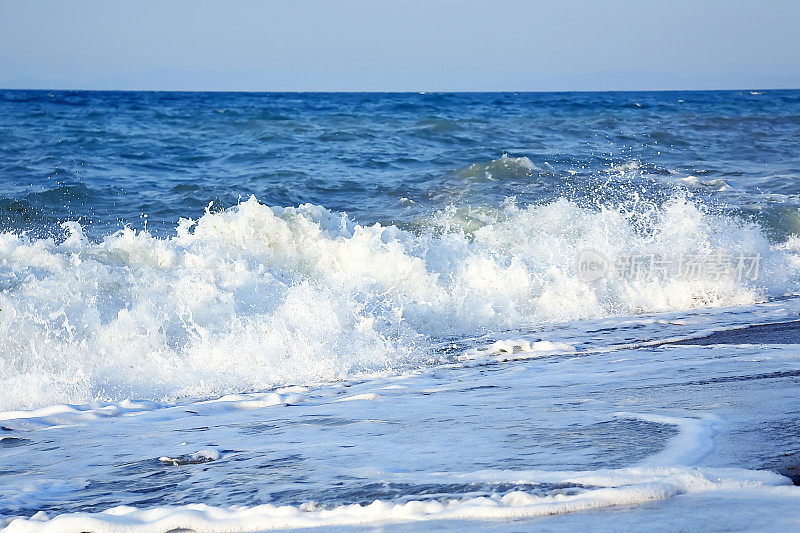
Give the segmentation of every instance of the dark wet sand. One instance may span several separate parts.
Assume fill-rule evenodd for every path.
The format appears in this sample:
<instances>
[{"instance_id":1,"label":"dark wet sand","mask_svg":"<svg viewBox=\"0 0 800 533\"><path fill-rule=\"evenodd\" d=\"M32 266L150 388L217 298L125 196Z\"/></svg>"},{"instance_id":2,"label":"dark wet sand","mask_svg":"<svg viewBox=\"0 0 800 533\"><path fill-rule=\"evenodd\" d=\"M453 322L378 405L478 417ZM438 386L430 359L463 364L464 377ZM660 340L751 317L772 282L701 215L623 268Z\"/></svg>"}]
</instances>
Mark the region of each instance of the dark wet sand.
<instances>
[{"instance_id":1,"label":"dark wet sand","mask_svg":"<svg viewBox=\"0 0 800 533\"><path fill-rule=\"evenodd\" d=\"M668 343L678 345L704 345L727 344L800 344L800 320L774 323L752 326L744 328L716 332L705 337L684 340Z\"/></svg>"},{"instance_id":2,"label":"dark wet sand","mask_svg":"<svg viewBox=\"0 0 800 533\"><path fill-rule=\"evenodd\" d=\"M724 331L719 331L708 336L675 342L670 344L684 345L707 346L717 344L800 344L800 319L787 322L780 322ZM789 452L770 461L762 467L774 471L789 478L796 485L800 485L800 453L794 452Z\"/></svg>"},{"instance_id":3,"label":"dark wet sand","mask_svg":"<svg viewBox=\"0 0 800 533\"><path fill-rule=\"evenodd\" d=\"M708 336L669 343L675 345L699 345L742 344L800 344L800 320L752 326L738 329L716 332ZM795 485L800 485L800 452L788 452L783 455L772 459L761 467L775 471L791 479Z\"/></svg>"}]
</instances>

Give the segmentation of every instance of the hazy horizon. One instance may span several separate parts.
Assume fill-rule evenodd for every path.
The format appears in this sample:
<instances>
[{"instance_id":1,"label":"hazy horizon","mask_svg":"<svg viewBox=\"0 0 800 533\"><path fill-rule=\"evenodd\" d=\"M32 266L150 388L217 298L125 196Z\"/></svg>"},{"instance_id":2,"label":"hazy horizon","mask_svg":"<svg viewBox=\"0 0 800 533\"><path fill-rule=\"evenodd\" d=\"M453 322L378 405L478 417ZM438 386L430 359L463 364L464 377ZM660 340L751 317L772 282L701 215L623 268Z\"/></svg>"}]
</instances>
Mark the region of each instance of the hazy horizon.
<instances>
[{"instance_id":1,"label":"hazy horizon","mask_svg":"<svg viewBox=\"0 0 800 533\"><path fill-rule=\"evenodd\" d=\"M800 65L796 58L800 40L793 26L800 17L800 3L779 0L766 6L749 0L693 2L680 0L669 5L623 0L600 4L584 0L560 3L507 0L490 4L444 0L386 5L354 0L330 4L314 0L292 4L243 2L227 5L217 1L121 4L82 0L66 4L43 0L30 2L10 1L0 2L0 87L7 89L292 92L501 92L800 89Z\"/></svg>"},{"instance_id":2,"label":"hazy horizon","mask_svg":"<svg viewBox=\"0 0 800 533\"><path fill-rule=\"evenodd\" d=\"M47 88L0 87L0 91L15 92L104 92L113 93L117 92L158 93L166 92L177 93L204 93L285 94L436 94L495 94L578 93L651 93L712 92L765 91L769 92L784 91L798 91L800 88L790 87L767 88L759 87L747 87L712 89L626 89L622 90L610 89L601 90L589 89L563 90L488 90L460 91L456 90L430 91L421 90L417 91L339 90L239 90L233 89L225 90L183 89L176 90L168 89L76 89L51 87Z\"/></svg>"}]
</instances>

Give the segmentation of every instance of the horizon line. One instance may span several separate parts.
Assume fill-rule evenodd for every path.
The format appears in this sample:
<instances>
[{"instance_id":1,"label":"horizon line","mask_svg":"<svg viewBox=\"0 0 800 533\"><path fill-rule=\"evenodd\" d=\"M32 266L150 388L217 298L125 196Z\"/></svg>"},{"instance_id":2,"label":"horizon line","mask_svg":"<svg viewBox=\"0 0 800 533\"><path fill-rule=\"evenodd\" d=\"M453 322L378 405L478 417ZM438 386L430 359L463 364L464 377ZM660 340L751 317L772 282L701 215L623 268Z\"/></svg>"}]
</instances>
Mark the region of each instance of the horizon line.
<instances>
[{"instance_id":1,"label":"horizon line","mask_svg":"<svg viewBox=\"0 0 800 533\"><path fill-rule=\"evenodd\" d=\"M239 93L252 94L420 94L524 94L565 93L658 93L681 92L724 92L747 91L799 91L800 87L767 88L751 87L703 89L577 89L553 90L510 90L506 89L498 90L267 90L245 89L113 89L61 88L38 88L0 87L0 91L75 92L107 92L172 93L228 93L235 94Z\"/></svg>"}]
</instances>

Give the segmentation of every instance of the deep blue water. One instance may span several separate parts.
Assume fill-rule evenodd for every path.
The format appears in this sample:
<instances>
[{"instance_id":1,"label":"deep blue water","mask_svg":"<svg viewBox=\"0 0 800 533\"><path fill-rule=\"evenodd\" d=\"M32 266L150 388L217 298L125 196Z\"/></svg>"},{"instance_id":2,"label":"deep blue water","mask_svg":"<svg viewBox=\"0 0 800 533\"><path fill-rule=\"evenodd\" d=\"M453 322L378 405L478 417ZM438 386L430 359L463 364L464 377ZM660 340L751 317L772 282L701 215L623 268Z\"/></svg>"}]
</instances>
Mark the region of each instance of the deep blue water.
<instances>
[{"instance_id":1,"label":"deep blue water","mask_svg":"<svg viewBox=\"0 0 800 533\"><path fill-rule=\"evenodd\" d=\"M59 223L79 219L95 239L125 225L142 228L146 216L149 230L169 233L180 217L198 218L212 201L215 209L229 207L251 194L267 205L291 206L308 202L350 214L356 221L410 224L447 205L496 205L513 195L523 204L545 202L561 196L588 202L624 202L637 193L654 198L670 193L688 175L702 181L689 191L712 204L752 214L784 235L797 231L786 211L799 205L800 91L638 92L570 93L346 94L0 91L0 230L28 231L35 235L60 235ZM505 155L529 157L534 168L489 168L490 178L481 166ZM620 165L632 162L637 166L616 171Z\"/></svg>"}]
</instances>

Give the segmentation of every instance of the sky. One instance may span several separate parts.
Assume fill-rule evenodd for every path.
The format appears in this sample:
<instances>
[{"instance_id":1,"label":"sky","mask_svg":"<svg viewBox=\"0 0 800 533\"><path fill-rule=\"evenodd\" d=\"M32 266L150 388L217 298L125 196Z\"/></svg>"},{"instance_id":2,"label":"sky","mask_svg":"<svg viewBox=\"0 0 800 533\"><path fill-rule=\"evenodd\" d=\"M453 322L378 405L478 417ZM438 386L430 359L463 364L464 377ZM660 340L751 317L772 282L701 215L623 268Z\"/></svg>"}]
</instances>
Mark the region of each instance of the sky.
<instances>
[{"instance_id":1,"label":"sky","mask_svg":"<svg viewBox=\"0 0 800 533\"><path fill-rule=\"evenodd\" d=\"M164 90L332 91L504 91L800 88L800 0L570 0L530 1L414 0L394 1L330 0L261 1L145 0L0 0L0 88Z\"/></svg>"}]
</instances>

